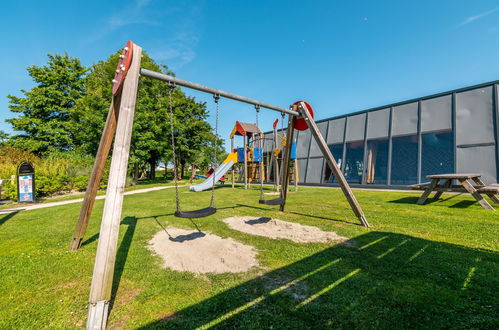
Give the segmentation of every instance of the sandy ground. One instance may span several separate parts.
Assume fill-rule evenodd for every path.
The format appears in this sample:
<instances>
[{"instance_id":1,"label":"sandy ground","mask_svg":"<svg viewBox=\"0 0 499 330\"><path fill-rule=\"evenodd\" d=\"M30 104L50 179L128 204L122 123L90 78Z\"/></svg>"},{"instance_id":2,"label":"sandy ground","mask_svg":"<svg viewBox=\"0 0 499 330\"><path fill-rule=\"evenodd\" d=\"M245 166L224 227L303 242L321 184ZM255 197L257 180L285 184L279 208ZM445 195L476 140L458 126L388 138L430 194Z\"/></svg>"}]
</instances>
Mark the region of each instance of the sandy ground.
<instances>
[{"instance_id":1,"label":"sandy ground","mask_svg":"<svg viewBox=\"0 0 499 330\"><path fill-rule=\"evenodd\" d=\"M316 227L303 225L296 223L283 221L278 219L274 219L265 217L232 217L222 220L233 229L250 234L272 238L276 239L277 238L289 239L295 242L305 243L310 242L322 242L322 243L335 241L340 242L346 241L347 238L340 236L333 232L326 232Z\"/></svg>"},{"instance_id":2,"label":"sandy ground","mask_svg":"<svg viewBox=\"0 0 499 330\"><path fill-rule=\"evenodd\" d=\"M237 273L247 271L253 267L258 266L258 262L256 258L256 251L251 247L238 242L230 238L222 238L213 234L205 233L194 230L188 230L173 228L168 228L159 232L151 239L149 247L154 253L162 257L164 261L164 267L179 271L188 271L196 273Z\"/></svg>"}]
</instances>

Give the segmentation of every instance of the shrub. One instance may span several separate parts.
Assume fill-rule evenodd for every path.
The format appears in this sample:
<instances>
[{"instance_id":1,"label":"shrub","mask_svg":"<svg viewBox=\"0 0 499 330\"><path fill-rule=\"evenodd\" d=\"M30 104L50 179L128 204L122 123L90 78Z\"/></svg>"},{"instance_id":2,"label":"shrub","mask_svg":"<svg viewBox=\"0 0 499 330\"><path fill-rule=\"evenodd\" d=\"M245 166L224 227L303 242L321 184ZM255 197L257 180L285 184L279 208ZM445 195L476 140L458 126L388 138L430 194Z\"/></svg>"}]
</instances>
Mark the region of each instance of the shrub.
<instances>
[{"instance_id":1,"label":"shrub","mask_svg":"<svg viewBox=\"0 0 499 330\"><path fill-rule=\"evenodd\" d=\"M16 174L17 166L23 161L30 161L35 168L35 173L36 197L43 197L75 190L80 191L84 191L88 183L94 160L92 156L82 155L73 151L51 153L41 158L29 152L10 147L0 147L0 179L4 179L2 197L14 200L17 198L17 183L10 180L11 176ZM107 187L107 180L109 173L109 161L104 168L103 179L100 184L100 188L103 189Z\"/></svg>"}]
</instances>

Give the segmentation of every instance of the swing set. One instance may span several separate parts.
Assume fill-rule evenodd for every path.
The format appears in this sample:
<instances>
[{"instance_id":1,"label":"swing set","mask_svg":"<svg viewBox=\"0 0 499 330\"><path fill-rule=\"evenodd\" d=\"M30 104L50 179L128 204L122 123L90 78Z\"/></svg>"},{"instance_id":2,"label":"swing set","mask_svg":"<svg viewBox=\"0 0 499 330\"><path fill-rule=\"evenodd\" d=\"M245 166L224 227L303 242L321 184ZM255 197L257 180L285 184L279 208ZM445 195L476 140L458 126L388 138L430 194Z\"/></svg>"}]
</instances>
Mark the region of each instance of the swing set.
<instances>
[{"instance_id":1,"label":"swing set","mask_svg":"<svg viewBox=\"0 0 499 330\"><path fill-rule=\"evenodd\" d=\"M310 129L315 139L353 211L363 226L370 227L360 206L331 153L315 122L312 107L305 101L297 101L287 109L209 87L150 70L141 69L142 48L129 40L120 56L112 88L113 95L89 182L71 243L71 250L79 250L86 230L106 161L114 138L114 143L107 189L90 291L87 322L87 329L105 329L111 297L112 287L123 201L123 196L127 171L134 115L140 76L156 79L168 83L169 93L169 111L171 126L171 136L173 155L175 162L175 141L173 113L172 92L177 85L212 94L216 105L216 116L215 132L218 139L218 104L221 97L243 102L257 107L257 115L261 107L289 115L286 136L286 144L282 160L280 197L274 201L266 201L261 197L259 203L280 206L280 211L284 211L289 180L289 163L294 131ZM175 173L176 209L174 216L182 218L197 218L206 217L216 212L214 186L213 182L211 202L209 207L192 211L182 211L178 190L177 172ZM216 147L213 161L216 166ZM211 175L215 181L215 174Z\"/></svg>"}]
</instances>

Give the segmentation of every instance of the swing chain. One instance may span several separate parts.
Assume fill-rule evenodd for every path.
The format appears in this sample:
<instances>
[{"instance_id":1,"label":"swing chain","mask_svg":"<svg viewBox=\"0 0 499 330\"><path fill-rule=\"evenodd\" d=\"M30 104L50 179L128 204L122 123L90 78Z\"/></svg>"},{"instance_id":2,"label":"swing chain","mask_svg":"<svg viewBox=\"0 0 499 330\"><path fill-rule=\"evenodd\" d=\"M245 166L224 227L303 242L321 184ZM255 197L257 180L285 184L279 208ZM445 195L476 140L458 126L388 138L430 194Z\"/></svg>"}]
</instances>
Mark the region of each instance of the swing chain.
<instances>
[{"instance_id":1,"label":"swing chain","mask_svg":"<svg viewBox=\"0 0 499 330\"><path fill-rule=\"evenodd\" d=\"M216 181L215 176L216 178L217 159L218 135L219 110L219 103L220 95L218 94L213 94L214 101L216 105L215 129L214 153L213 166L213 171L212 175L213 181L211 199L210 205L211 207L215 207L215 187Z\"/></svg>"},{"instance_id":2,"label":"swing chain","mask_svg":"<svg viewBox=\"0 0 499 330\"><path fill-rule=\"evenodd\" d=\"M263 143L262 134L258 132L259 136L259 142L260 140L259 146L261 151L260 168L260 174L259 172L260 178L260 200L263 200L264 196L263 189ZM259 119L260 105L256 104L255 103L256 117L256 124L258 131L259 129Z\"/></svg>"},{"instance_id":3,"label":"swing chain","mask_svg":"<svg viewBox=\"0 0 499 330\"><path fill-rule=\"evenodd\" d=\"M170 81L168 83L169 91L168 89L169 101L169 111L170 119L171 135L172 153L173 163L174 179L176 198L176 211L180 213L180 204L178 184L178 177L176 163L176 157L174 131L173 107L172 95L174 90L176 86L175 82Z\"/></svg>"}]
</instances>

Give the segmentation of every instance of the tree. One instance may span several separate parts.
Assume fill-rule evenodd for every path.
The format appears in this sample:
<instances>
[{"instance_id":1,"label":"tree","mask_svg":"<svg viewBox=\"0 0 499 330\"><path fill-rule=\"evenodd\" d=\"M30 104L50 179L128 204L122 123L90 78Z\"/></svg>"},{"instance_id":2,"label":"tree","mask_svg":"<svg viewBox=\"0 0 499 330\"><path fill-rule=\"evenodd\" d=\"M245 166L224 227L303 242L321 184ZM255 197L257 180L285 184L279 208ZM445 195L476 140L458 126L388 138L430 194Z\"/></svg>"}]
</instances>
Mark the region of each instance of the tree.
<instances>
[{"instance_id":1,"label":"tree","mask_svg":"<svg viewBox=\"0 0 499 330\"><path fill-rule=\"evenodd\" d=\"M6 145L10 137L9 138L9 134L1 130L0 131L0 146L2 146Z\"/></svg>"},{"instance_id":2,"label":"tree","mask_svg":"<svg viewBox=\"0 0 499 330\"><path fill-rule=\"evenodd\" d=\"M71 57L67 54L61 55L48 54L48 63L42 67L34 65L27 68L28 73L37 85L29 91L21 90L25 97L9 96L9 109L19 115L15 118L7 119L15 131L19 131L23 133L12 136L11 142L14 146L40 154L57 150L61 151L74 149L74 140L71 127L72 123L70 114L73 107L85 92L85 75L88 69L81 64L79 59Z\"/></svg>"},{"instance_id":3,"label":"tree","mask_svg":"<svg viewBox=\"0 0 499 330\"><path fill-rule=\"evenodd\" d=\"M155 168L160 161L167 163L172 162L171 141L171 130L169 114L169 98L168 85L160 81L149 79L140 79L132 137L130 160L133 176L136 178L148 168L150 178L155 178ZM116 52L106 60L93 65L88 76L86 85L87 93L77 103L72 112L72 120L75 124L73 133L78 149L85 153L95 154L106 118L111 98L111 84L120 52ZM174 123L177 151L177 166L181 167L180 173L193 158L196 152L201 152L203 146L212 140L211 127L205 120L207 116L206 107L203 103L198 103L192 98L188 98L179 88L175 88L172 94L174 118ZM173 75L166 66L157 65L144 51L140 67Z\"/></svg>"}]
</instances>

